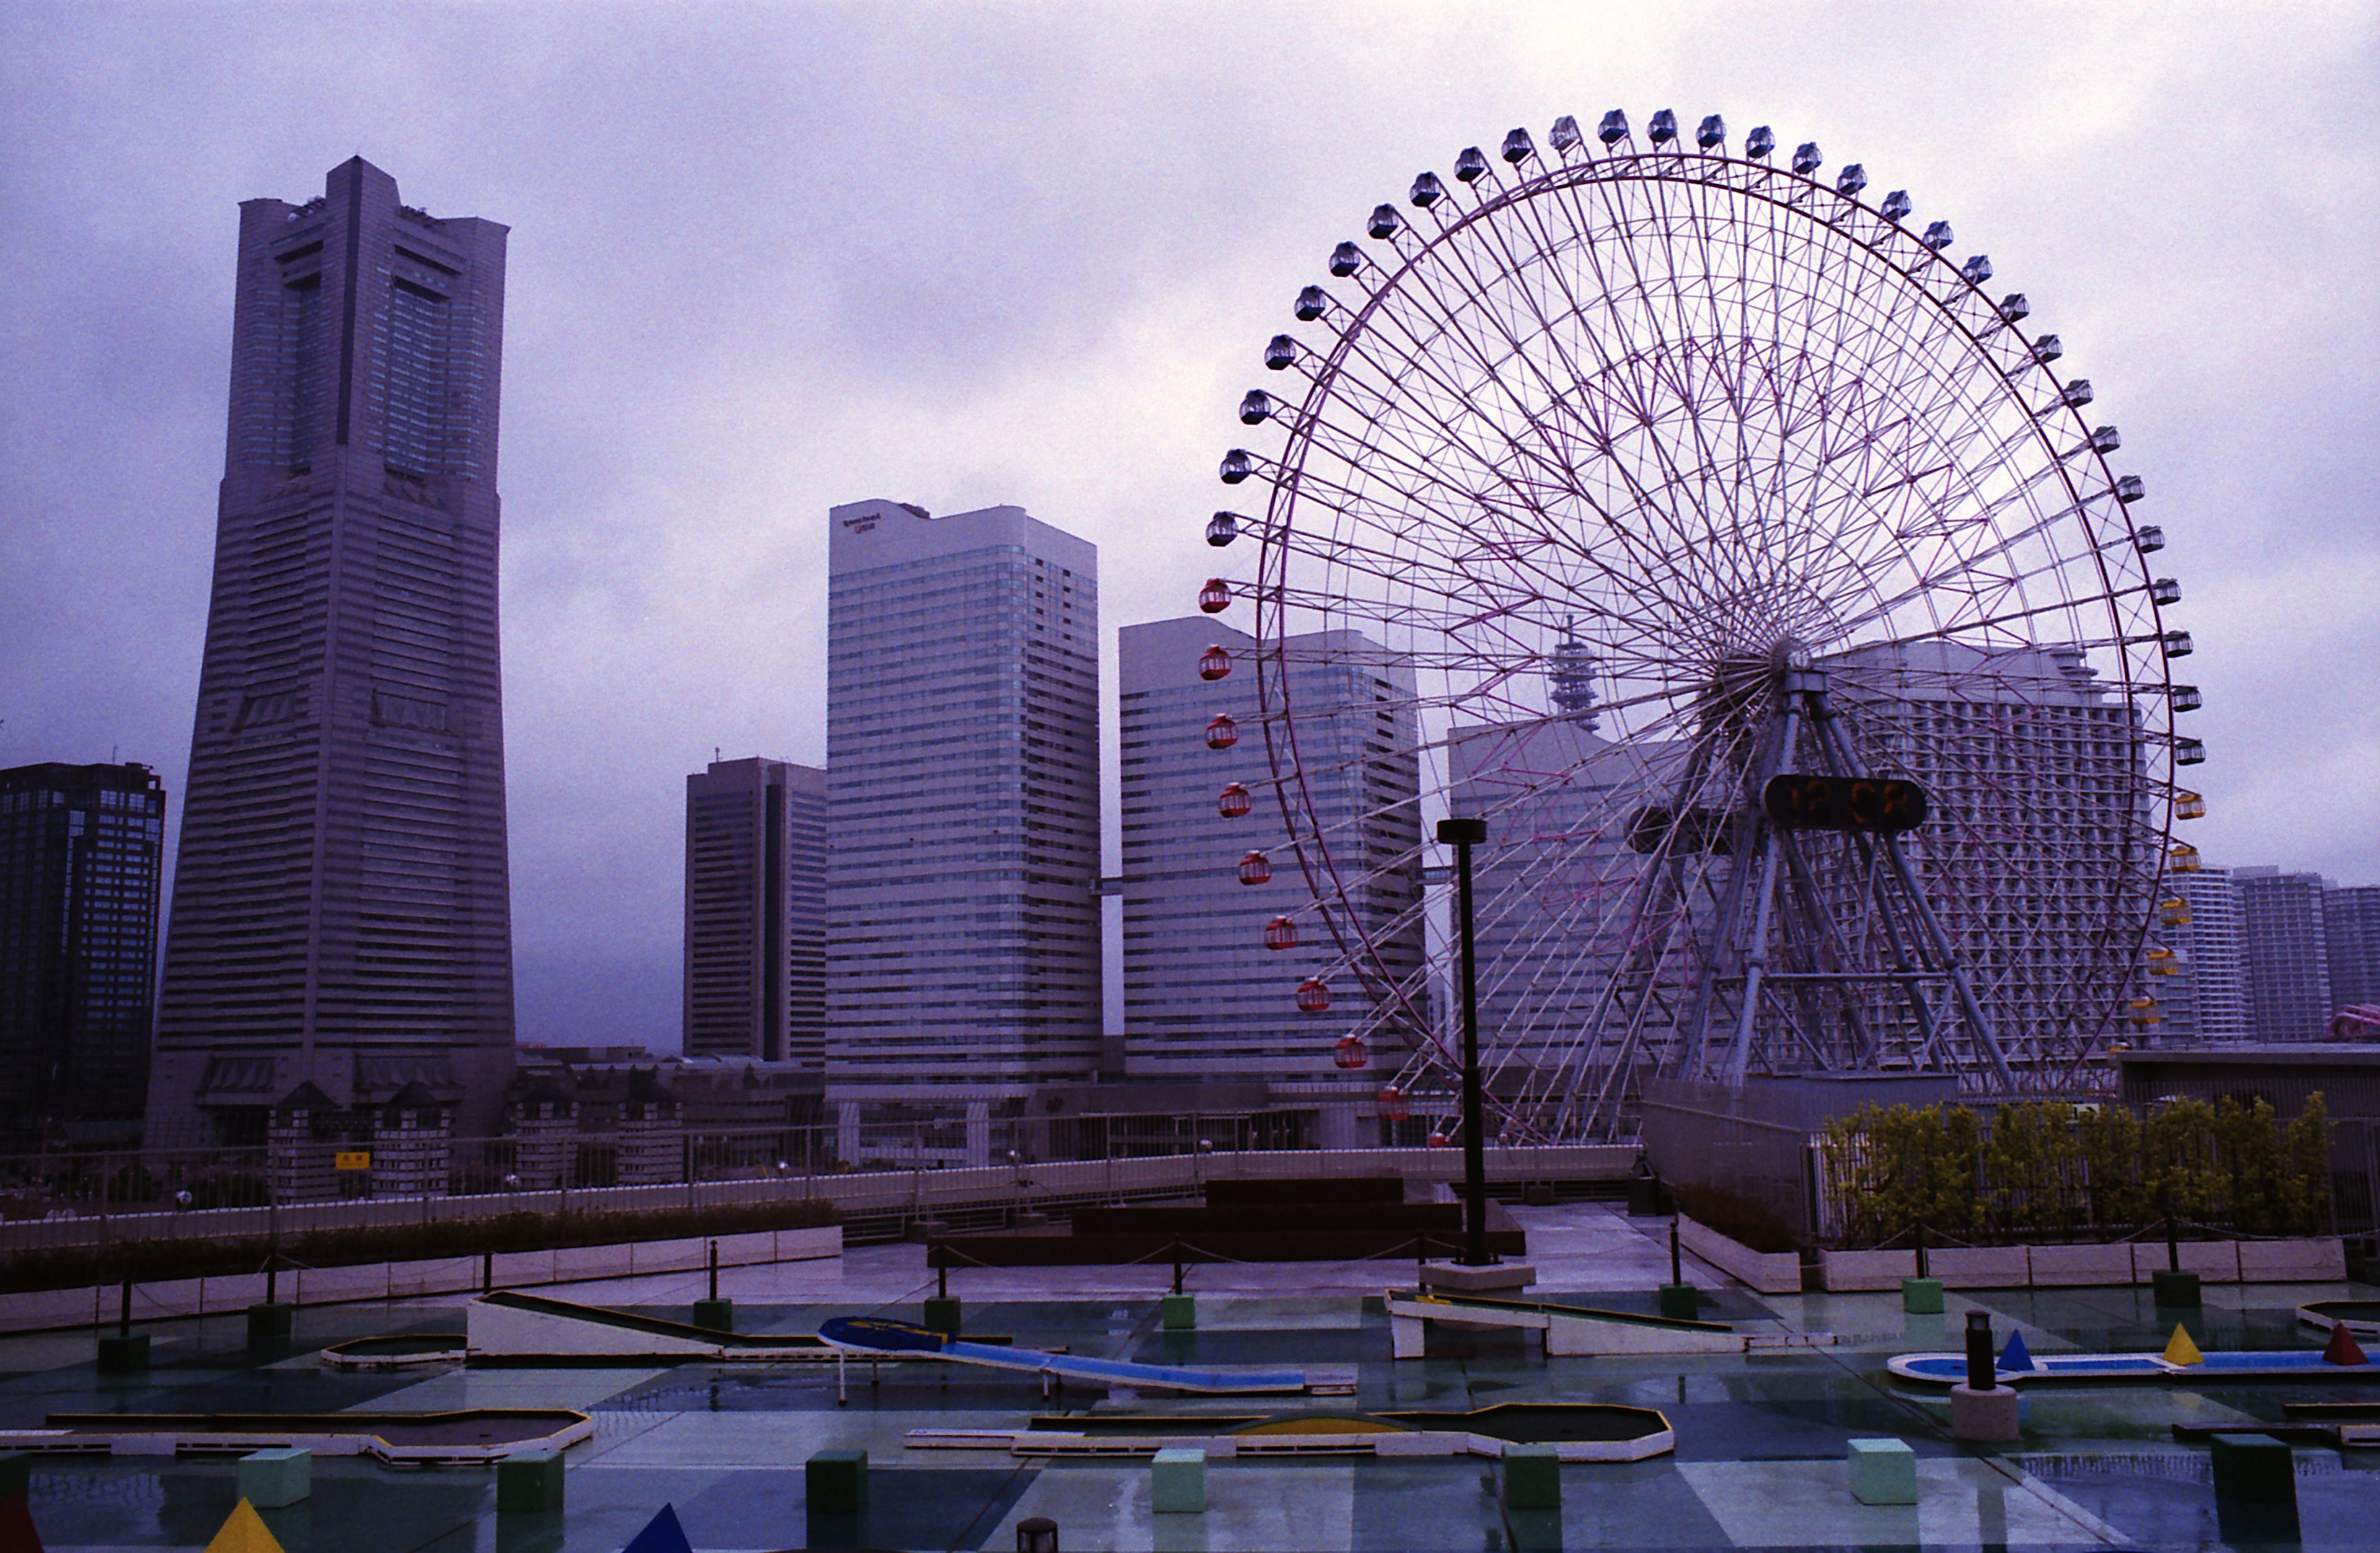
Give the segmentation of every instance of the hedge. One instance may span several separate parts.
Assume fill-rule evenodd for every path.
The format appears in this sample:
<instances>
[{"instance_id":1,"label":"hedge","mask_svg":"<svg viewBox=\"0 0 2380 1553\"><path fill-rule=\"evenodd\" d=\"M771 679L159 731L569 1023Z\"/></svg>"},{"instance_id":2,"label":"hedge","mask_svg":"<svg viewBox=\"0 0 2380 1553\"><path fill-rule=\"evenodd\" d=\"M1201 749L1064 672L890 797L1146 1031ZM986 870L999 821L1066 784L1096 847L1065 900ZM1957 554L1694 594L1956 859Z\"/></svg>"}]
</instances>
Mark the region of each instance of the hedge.
<instances>
[{"instance_id":1,"label":"hedge","mask_svg":"<svg viewBox=\"0 0 2380 1553\"><path fill-rule=\"evenodd\" d=\"M2327 1207L2330 1134L2323 1095L2315 1093L2299 1117L2282 1126L2267 1101L2175 1099L2141 1117L2122 1106L2079 1107L2057 1100L2004 1105L1987 1121L1965 1107L1866 1107L1830 1124L1821 1146L1835 1239L1851 1248L1895 1242L1917 1227L1970 1244L2004 1244L2029 1239L2107 1238L2139 1232L2169 1216L2187 1224L2246 1234L2297 1234L2323 1229Z\"/></svg>"}]
</instances>

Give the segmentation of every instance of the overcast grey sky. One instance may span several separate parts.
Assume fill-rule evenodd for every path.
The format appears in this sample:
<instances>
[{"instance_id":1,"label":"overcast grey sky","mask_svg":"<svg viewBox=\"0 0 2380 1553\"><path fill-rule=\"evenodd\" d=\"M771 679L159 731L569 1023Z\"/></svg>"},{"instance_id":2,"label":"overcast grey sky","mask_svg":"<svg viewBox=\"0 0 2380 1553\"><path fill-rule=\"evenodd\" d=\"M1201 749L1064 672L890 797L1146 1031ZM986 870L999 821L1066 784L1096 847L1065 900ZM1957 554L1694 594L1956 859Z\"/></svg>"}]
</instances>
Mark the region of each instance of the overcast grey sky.
<instances>
[{"instance_id":1,"label":"overcast grey sky","mask_svg":"<svg viewBox=\"0 0 2380 1553\"><path fill-rule=\"evenodd\" d=\"M1469 143L1614 106L1764 124L1915 194L1919 220L1945 217L2058 334L2147 484L2196 642L2210 817L2189 831L2213 862L2270 862L2380 883L2380 7L1873 5L629 6L33 5L11 2L0 25L0 760L140 758L160 768L178 806L202 635L225 410L237 201L318 195L327 168L358 152L395 175L410 204L511 224L503 439L504 666L522 1037L676 1043L682 779L719 749L822 760L825 507L877 494L947 510L1013 502L1100 545L1105 640L1123 624L1184 612L1207 568L1198 538L1237 399L1293 295L1371 207Z\"/></svg>"}]
</instances>

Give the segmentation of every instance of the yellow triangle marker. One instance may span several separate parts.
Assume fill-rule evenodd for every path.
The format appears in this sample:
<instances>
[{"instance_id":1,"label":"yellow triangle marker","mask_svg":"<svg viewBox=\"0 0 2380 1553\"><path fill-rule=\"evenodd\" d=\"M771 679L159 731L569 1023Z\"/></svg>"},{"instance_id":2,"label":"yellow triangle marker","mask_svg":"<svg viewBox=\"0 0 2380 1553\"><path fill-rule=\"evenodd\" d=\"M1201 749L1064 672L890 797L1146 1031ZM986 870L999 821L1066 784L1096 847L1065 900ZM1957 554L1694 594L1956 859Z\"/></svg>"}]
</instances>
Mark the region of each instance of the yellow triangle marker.
<instances>
[{"instance_id":1,"label":"yellow triangle marker","mask_svg":"<svg viewBox=\"0 0 2380 1553\"><path fill-rule=\"evenodd\" d=\"M2167 1364L2182 1366L2204 1363L2204 1357L2181 1323L2178 1323L2162 1357Z\"/></svg>"},{"instance_id":2,"label":"yellow triangle marker","mask_svg":"<svg viewBox=\"0 0 2380 1553\"><path fill-rule=\"evenodd\" d=\"M204 1553L285 1553L250 1504L244 1497L206 1548Z\"/></svg>"}]
</instances>

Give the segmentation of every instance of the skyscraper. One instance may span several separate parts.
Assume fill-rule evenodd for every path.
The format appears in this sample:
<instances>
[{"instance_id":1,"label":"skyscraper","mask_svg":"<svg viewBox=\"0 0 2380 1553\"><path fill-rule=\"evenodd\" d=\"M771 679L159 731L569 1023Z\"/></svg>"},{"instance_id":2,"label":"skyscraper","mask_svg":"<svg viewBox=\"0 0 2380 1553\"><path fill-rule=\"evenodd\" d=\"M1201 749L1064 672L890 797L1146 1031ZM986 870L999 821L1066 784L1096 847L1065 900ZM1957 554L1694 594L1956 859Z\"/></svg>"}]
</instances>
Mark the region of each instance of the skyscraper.
<instances>
[{"instance_id":1,"label":"skyscraper","mask_svg":"<svg viewBox=\"0 0 2380 1553\"><path fill-rule=\"evenodd\" d=\"M2310 1041L2323 1038L2334 1006L2327 970L2328 944L2325 925L2323 880L2313 873L2285 873L2273 866L2233 868L2232 875L2240 894L2247 958L2252 1022L2258 1038L2269 1041Z\"/></svg>"},{"instance_id":2,"label":"skyscraper","mask_svg":"<svg viewBox=\"0 0 2380 1553\"><path fill-rule=\"evenodd\" d=\"M826 776L821 770L759 757L716 762L686 778L683 1050L687 1057L720 1056L823 1065L823 999Z\"/></svg>"},{"instance_id":3,"label":"skyscraper","mask_svg":"<svg viewBox=\"0 0 2380 1553\"><path fill-rule=\"evenodd\" d=\"M1365 1099L1403 1054L1377 1049L1366 1069L1336 1071L1332 1047L1368 1005L1357 979L1342 971L1330 1011L1301 1013L1294 996L1305 977L1329 977L1341 952L1295 859L1277 794L1256 696L1255 638L1201 615L1125 627L1120 634L1120 717L1126 1068L1133 1077L1361 1084ZM1310 838L1316 819L1327 829L1334 867L1395 974L1410 977L1422 964L1419 777L1412 668L1355 632L1336 631L1290 638L1284 672L1294 705L1326 710L1298 722L1296 758L1302 779L1293 810L1298 834ZM1241 883L1236 867L1247 852L1265 853L1271 878L1257 886ZM1211 682L1201 675L1202 654L1220 645L1236 668ZM1234 819L1219 814L1219 802L1230 785L1244 789L1249 811ZM1285 917L1293 945L1269 948L1268 929ZM1217 716L1232 720L1229 734L1208 732Z\"/></svg>"},{"instance_id":4,"label":"skyscraper","mask_svg":"<svg viewBox=\"0 0 2380 1553\"><path fill-rule=\"evenodd\" d=\"M506 227L406 207L391 176L357 157L331 171L323 196L300 205L261 199L241 205L227 437L212 597L159 1012L149 1112L153 1142L261 1136L268 1107L304 1082L339 1104L383 1103L415 1082L455 1109L458 1134L492 1131L512 1063L513 995L497 617L498 413Z\"/></svg>"},{"instance_id":5,"label":"skyscraper","mask_svg":"<svg viewBox=\"0 0 2380 1553\"><path fill-rule=\"evenodd\" d=\"M2326 887L2324 893L2324 914L2327 952L2326 959L2331 995L2335 1006L2380 1006L2380 886Z\"/></svg>"},{"instance_id":6,"label":"skyscraper","mask_svg":"<svg viewBox=\"0 0 2380 1553\"><path fill-rule=\"evenodd\" d=\"M910 1124L961 1117L932 1150L941 1159L984 1159L996 1123L1019 1115L1034 1085L1092 1075L1101 1025L1096 549L1008 505L934 518L916 506L876 499L832 507L829 519L827 1095L846 1161L905 1147Z\"/></svg>"},{"instance_id":7,"label":"skyscraper","mask_svg":"<svg viewBox=\"0 0 2380 1553\"><path fill-rule=\"evenodd\" d=\"M20 1142L120 1132L137 1125L144 1103L149 1062L165 799L158 778L141 764L78 765L45 763L0 771L0 1134Z\"/></svg>"},{"instance_id":8,"label":"skyscraper","mask_svg":"<svg viewBox=\"0 0 2380 1553\"><path fill-rule=\"evenodd\" d=\"M2246 948L2238 892L2228 869L2210 867L2168 874L2167 888L2188 905L2190 921L2177 925L2161 925L2154 930L2146 990L2162 1005L2160 1022L2148 1032L2158 1043L2231 1042L2252 1039ZM2168 950L2171 961L2160 960L2155 949Z\"/></svg>"}]
</instances>

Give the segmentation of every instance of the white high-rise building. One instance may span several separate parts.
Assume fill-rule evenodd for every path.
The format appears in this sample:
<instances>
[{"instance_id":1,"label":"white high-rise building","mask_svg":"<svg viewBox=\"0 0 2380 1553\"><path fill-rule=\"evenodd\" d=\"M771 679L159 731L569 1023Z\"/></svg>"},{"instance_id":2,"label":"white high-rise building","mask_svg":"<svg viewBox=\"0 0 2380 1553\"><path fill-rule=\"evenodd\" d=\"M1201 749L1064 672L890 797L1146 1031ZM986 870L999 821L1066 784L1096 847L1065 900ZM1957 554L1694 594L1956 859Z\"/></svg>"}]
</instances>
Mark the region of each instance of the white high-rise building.
<instances>
[{"instance_id":1,"label":"white high-rise building","mask_svg":"<svg viewBox=\"0 0 2380 1553\"><path fill-rule=\"evenodd\" d=\"M2167 890L2187 904L2190 920L2182 925L2162 924L2154 930L2147 989L2160 1004L2161 1021L2150 1033L2159 1044L2234 1042L2251 1039L2254 1033L2250 1016L2246 949L2239 895L2228 868L2204 867L2168 875ZM2158 946L2171 952L2171 961L2161 960L2155 952ZM2161 966L2170 966L2171 975L2156 975Z\"/></svg>"},{"instance_id":2,"label":"white high-rise building","mask_svg":"<svg viewBox=\"0 0 2380 1553\"><path fill-rule=\"evenodd\" d=\"M1035 1086L1093 1076L1101 1021L1096 548L1007 505L937 518L908 504L876 499L832 507L829 526L827 1094L844 1161L910 1157L982 1163L1000 1124L1021 1115Z\"/></svg>"},{"instance_id":3,"label":"white high-rise building","mask_svg":"<svg viewBox=\"0 0 2380 1553\"><path fill-rule=\"evenodd\" d=\"M1336 1069L1332 1048L1371 1006L1322 916L1291 840L1322 825L1333 868L1354 903L1351 924L1371 938L1393 976L1415 982L1422 957L1419 776L1412 669L1358 633L1336 630L1291 638L1286 645L1289 700L1302 710L1294 727L1297 782L1285 819L1257 701L1254 638L1204 616L1128 626L1121 632L1120 716L1125 1052L1134 1078L1266 1080L1277 1086L1360 1086L1365 1100L1401 1058L1376 1038L1366 1069ZM1300 1012L1295 993L1307 977L1325 978L1332 1006L1318 1014ZM1250 852L1264 855L1271 878L1259 885L1242 884L1238 866ZM1230 657L1232 672L1212 681L1201 677L1201 657L1217 646ZM1284 917L1297 942L1288 949L1267 948L1267 927ZM1244 791L1249 812L1226 819L1220 801L1231 787ZM1218 716L1232 720L1222 748L1211 747L1209 729ZM1275 722L1269 734L1286 751L1285 730Z\"/></svg>"}]
</instances>

